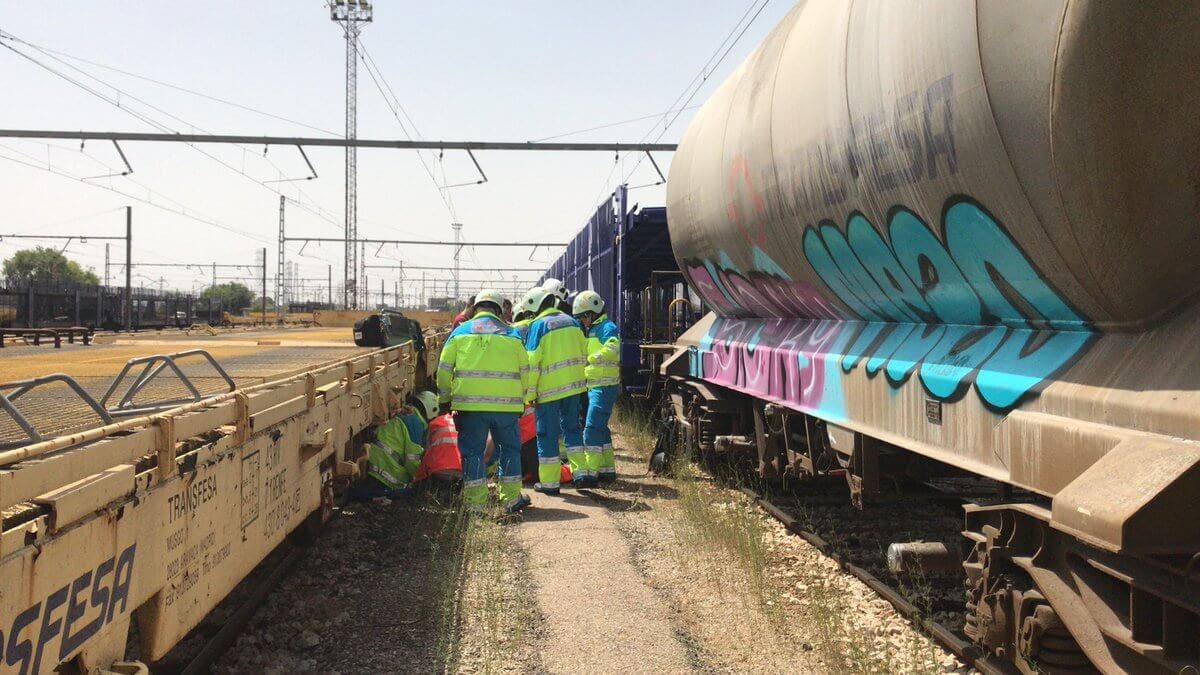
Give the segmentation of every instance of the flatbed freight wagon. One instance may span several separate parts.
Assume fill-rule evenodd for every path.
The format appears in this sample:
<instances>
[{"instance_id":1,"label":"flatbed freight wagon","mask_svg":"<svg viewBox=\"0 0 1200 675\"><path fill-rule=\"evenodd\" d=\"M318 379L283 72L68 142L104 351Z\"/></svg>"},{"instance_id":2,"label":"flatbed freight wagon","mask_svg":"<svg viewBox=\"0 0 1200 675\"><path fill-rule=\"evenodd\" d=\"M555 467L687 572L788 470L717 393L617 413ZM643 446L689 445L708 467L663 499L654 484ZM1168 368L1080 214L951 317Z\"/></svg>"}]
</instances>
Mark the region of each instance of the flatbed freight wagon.
<instances>
[{"instance_id":1,"label":"flatbed freight wagon","mask_svg":"<svg viewBox=\"0 0 1200 675\"><path fill-rule=\"evenodd\" d=\"M362 474L360 435L397 412L404 398L435 367L441 336L429 336L420 352L410 343L382 350L355 350L351 356L323 363L288 363L296 372L256 384L237 384L233 390L170 409L81 429L0 452L0 504L4 521L0 537L0 670L19 673L108 670L125 658L131 622L137 621L138 659L148 663L162 657L290 533L303 525L319 523L331 510L333 481Z\"/></svg>"}]
</instances>

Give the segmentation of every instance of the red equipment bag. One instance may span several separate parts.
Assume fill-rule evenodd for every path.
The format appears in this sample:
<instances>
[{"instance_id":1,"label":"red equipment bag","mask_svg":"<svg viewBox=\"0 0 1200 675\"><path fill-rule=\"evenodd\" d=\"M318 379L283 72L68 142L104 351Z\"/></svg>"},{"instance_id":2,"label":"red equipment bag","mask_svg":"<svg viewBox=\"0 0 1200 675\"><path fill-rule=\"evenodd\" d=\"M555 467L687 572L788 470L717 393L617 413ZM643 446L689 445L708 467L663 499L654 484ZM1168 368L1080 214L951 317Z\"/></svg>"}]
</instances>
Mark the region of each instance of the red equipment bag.
<instances>
[{"instance_id":1,"label":"red equipment bag","mask_svg":"<svg viewBox=\"0 0 1200 675\"><path fill-rule=\"evenodd\" d=\"M518 428L520 439L522 445L536 439L536 422L534 410L533 406L527 406L518 421Z\"/></svg>"},{"instance_id":2,"label":"red equipment bag","mask_svg":"<svg viewBox=\"0 0 1200 675\"><path fill-rule=\"evenodd\" d=\"M458 434L451 415L447 414L436 417L429 422L426 435L428 443L415 477L416 482L432 476L444 480L460 479L462 475L462 465L457 442Z\"/></svg>"}]
</instances>

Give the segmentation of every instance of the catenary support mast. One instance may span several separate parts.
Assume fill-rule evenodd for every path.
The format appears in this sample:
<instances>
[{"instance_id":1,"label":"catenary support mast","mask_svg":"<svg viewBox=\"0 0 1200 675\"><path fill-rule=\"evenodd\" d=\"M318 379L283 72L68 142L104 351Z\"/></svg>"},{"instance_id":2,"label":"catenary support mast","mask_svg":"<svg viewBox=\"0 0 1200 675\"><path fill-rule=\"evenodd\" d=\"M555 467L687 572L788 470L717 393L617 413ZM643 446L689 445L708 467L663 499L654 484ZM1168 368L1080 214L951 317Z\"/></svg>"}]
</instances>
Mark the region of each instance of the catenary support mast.
<instances>
[{"instance_id":1,"label":"catenary support mast","mask_svg":"<svg viewBox=\"0 0 1200 675\"><path fill-rule=\"evenodd\" d=\"M357 78L358 38L364 24L372 21L373 9L372 4L364 0L334 0L329 3L332 20L341 24L346 44L345 69L345 139L351 140L356 138L357 104L356 82ZM358 252L354 243L357 238L357 149L353 144L345 147L345 250L343 306L347 308L358 308Z\"/></svg>"}]
</instances>

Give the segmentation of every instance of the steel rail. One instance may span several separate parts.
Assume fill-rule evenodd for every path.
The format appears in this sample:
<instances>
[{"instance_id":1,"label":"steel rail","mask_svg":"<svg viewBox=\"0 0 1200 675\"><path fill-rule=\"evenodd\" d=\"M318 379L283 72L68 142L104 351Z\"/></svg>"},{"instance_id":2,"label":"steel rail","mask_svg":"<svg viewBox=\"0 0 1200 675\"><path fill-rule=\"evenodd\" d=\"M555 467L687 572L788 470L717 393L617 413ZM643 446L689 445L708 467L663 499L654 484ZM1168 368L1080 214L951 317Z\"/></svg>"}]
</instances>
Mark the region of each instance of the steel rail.
<instances>
[{"instance_id":1,"label":"steel rail","mask_svg":"<svg viewBox=\"0 0 1200 675\"><path fill-rule=\"evenodd\" d=\"M282 580L290 574L305 552L301 547L284 543L290 548L279 562L260 583L256 584L249 594L229 618L197 654L188 663L181 671L182 675L198 675L210 672L214 664L233 644L242 632L246 625Z\"/></svg>"},{"instance_id":2,"label":"steel rail","mask_svg":"<svg viewBox=\"0 0 1200 675\"><path fill-rule=\"evenodd\" d=\"M921 611L897 591L884 583L869 571L849 561L816 533L805 529L791 516L751 488L739 486L740 491L755 502L758 506L780 522L790 532L800 537L838 565L842 569L858 579L895 608L897 612L924 631L938 643L950 651L961 661L987 675L1002 675L1008 672L990 661L978 646L960 637L948 628L922 615Z\"/></svg>"},{"instance_id":3,"label":"steel rail","mask_svg":"<svg viewBox=\"0 0 1200 675\"><path fill-rule=\"evenodd\" d=\"M501 141L451 141L314 137L268 136L208 134L183 134L140 132L0 129L0 138L13 138L75 140L140 141L155 142L306 146L310 147L375 148L417 150L579 151L632 152L670 152L676 150L678 144L668 143L573 142Z\"/></svg>"}]
</instances>

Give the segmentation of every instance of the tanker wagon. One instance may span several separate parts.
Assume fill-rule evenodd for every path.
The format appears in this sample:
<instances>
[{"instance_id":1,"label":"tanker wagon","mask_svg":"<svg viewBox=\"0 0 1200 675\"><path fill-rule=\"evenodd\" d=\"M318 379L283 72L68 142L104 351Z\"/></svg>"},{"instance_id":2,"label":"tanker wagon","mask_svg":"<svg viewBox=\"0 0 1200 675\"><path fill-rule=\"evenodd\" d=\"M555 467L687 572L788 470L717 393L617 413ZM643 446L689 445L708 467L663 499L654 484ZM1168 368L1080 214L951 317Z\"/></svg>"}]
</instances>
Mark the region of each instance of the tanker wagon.
<instances>
[{"instance_id":1,"label":"tanker wagon","mask_svg":"<svg viewBox=\"0 0 1200 675\"><path fill-rule=\"evenodd\" d=\"M680 338L659 372L670 384L666 406L672 431L694 450L756 452L759 471L768 476L805 476L843 468L856 504L872 501L885 475L959 475L994 487L995 498L966 505L963 554L967 591L966 633L990 658L1026 672L1179 672L1200 662L1200 362L1200 302L1200 4L1172 2L815 0L797 5L704 105L684 135L668 180L668 223L678 266L712 311Z\"/></svg>"}]
</instances>

